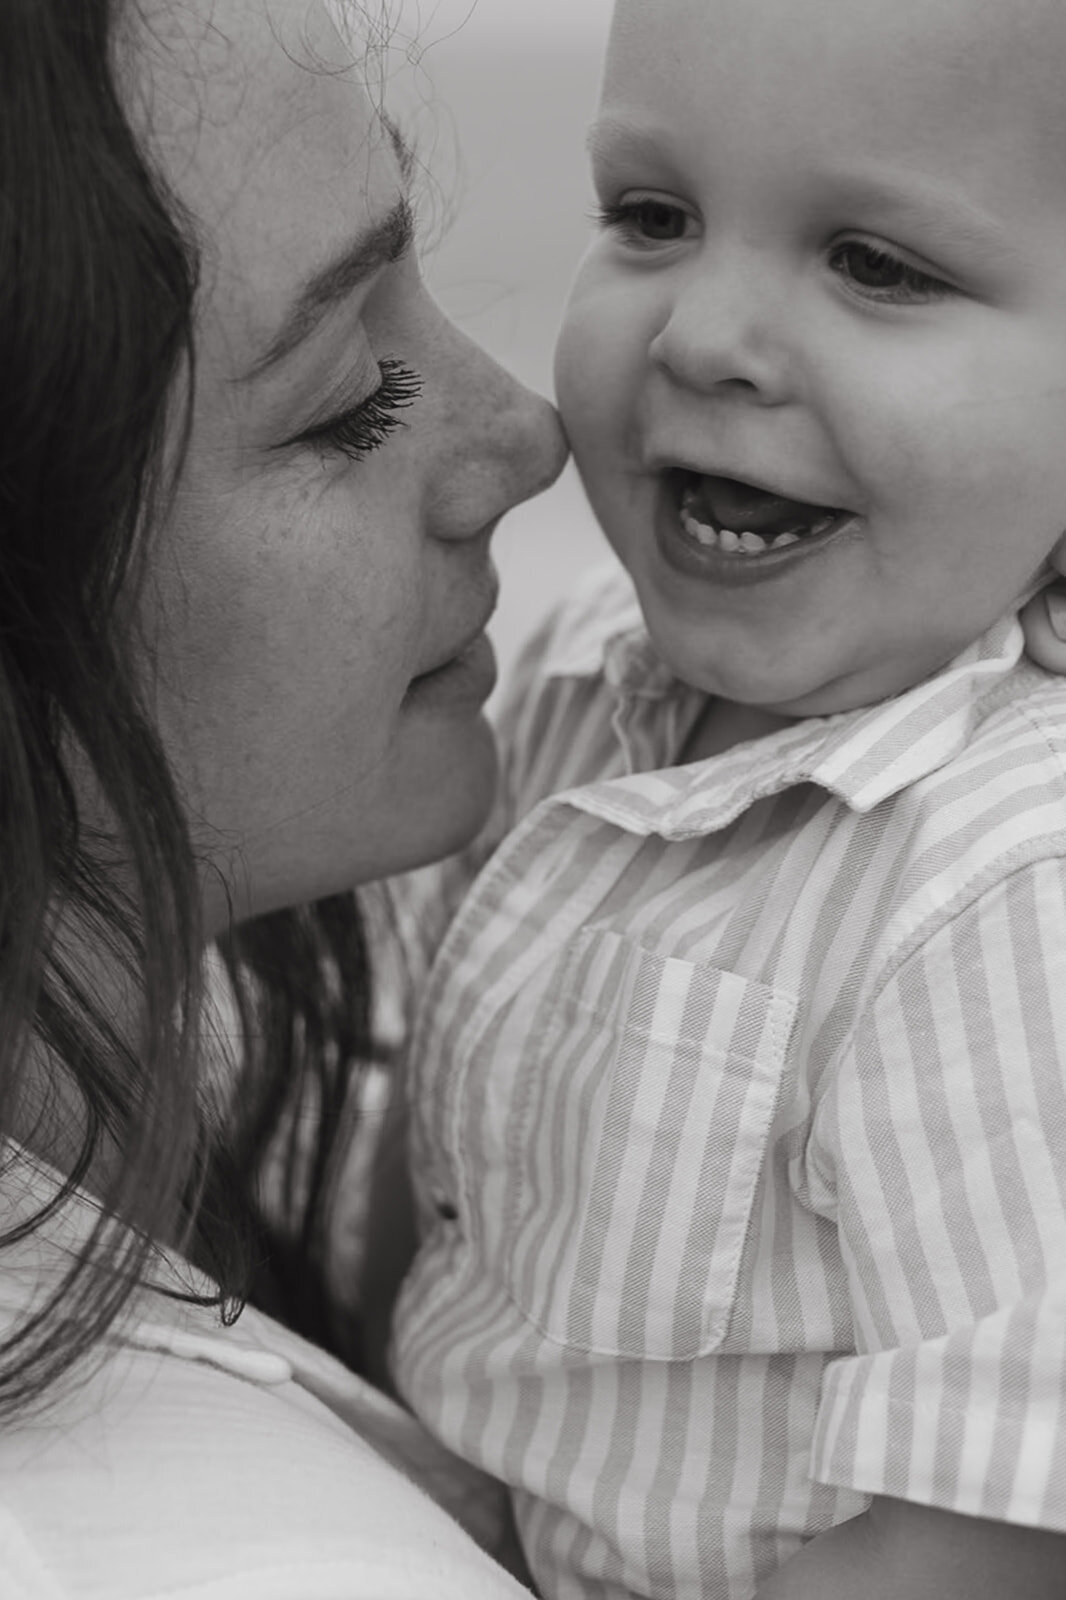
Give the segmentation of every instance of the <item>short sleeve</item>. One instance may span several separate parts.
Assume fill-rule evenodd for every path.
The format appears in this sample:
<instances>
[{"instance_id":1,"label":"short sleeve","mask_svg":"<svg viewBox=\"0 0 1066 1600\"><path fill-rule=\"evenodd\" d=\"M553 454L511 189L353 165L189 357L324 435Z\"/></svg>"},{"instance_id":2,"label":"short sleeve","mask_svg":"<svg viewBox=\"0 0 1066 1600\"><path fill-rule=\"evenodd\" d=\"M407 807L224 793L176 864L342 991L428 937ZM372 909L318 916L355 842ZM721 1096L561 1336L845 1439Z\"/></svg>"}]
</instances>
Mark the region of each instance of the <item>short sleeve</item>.
<instances>
[{"instance_id":1,"label":"short sleeve","mask_svg":"<svg viewBox=\"0 0 1066 1600\"><path fill-rule=\"evenodd\" d=\"M1024 867L991 889L907 957L866 1012L816 1119L811 1156L829 1181L853 1308L856 1354L831 1363L824 1381L812 1457L815 1480L997 1520L1066 1531L1066 862L1051 860Z\"/></svg>"}]
</instances>

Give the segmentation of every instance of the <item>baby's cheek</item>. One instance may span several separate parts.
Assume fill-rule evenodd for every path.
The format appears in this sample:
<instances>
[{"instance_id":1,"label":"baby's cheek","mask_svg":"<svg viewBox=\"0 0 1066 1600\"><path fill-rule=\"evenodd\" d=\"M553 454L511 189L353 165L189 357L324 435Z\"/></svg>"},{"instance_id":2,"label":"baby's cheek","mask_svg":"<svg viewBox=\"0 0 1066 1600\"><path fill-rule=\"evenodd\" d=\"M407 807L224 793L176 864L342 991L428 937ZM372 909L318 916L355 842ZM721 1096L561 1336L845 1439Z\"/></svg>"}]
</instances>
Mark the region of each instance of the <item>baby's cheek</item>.
<instances>
[{"instance_id":1,"label":"baby's cheek","mask_svg":"<svg viewBox=\"0 0 1066 1600\"><path fill-rule=\"evenodd\" d=\"M568 435L574 448L579 449L584 438L609 426L630 386L623 381L623 371L633 336L619 323L615 294L610 293L607 284L598 283L592 269L587 266L578 277L565 312L555 350L555 375L556 399Z\"/></svg>"},{"instance_id":2,"label":"baby's cheek","mask_svg":"<svg viewBox=\"0 0 1066 1600\"><path fill-rule=\"evenodd\" d=\"M572 447L575 440L575 430L579 430L588 413L590 396L584 394L587 376L583 369L583 355L590 343L580 319L575 316L571 305L564 319L556 344L554 360L554 379L556 403Z\"/></svg>"},{"instance_id":3,"label":"baby's cheek","mask_svg":"<svg viewBox=\"0 0 1066 1600\"><path fill-rule=\"evenodd\" d=\"M592 351L583 349L581 342L574 342L557 381L557 401L563 426L570 444L574 460L598 516L605 514L601 502L605 494L610 496L612 484L617 486L620 472L624 473L632 464L629 444L631 432L617 379L596 362Z\"/></svg>"}]
</instances>

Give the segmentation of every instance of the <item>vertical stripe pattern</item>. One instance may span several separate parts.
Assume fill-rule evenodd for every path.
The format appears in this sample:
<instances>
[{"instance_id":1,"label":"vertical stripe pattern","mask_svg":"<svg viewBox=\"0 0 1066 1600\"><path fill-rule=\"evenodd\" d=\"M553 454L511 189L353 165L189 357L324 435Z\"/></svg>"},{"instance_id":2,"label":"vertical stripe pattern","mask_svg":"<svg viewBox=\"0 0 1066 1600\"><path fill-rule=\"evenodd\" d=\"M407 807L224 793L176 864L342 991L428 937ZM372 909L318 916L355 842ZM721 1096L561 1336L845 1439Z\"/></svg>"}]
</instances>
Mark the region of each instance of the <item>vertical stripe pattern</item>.
<instances>
[{"instance_id":1,"label":"vertical stripe pattern","mask_svg":"<svg viewBox=\"0 0 1066 1600\"><path fill-rule=\"evenodd\" d=\"M513 1486L518 1525L539 1587L552 1600L639 1595L740 1600L806 1540L884 1493L966 1513L1066 1529L1066 686L1021 663L1020 629L1008 618L933 679L881 707L797 724L699 765L673 765L701 702L657 664L627 587L612 578L579 595L531 657L505 723L505 798L491 842L514 829L482 868L487 849L394 888L397 923L422 944L427 975L410 1047L413 1157L425 1240L398 1307L393 1363L404 1396L451 1448ZM429 966L425 929L443 930L464 875L475 880Z\"/></svg>"}]
</instances>

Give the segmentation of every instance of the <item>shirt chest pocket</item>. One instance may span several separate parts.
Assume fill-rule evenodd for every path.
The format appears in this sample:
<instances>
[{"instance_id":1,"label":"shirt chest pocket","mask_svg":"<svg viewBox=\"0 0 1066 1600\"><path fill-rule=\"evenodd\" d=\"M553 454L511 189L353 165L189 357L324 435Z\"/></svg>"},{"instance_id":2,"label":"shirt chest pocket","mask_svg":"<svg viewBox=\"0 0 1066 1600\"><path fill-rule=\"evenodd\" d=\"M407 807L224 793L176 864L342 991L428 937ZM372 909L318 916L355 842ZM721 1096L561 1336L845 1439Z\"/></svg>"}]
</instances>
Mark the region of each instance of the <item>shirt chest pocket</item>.
<instances>
[{"instance_id":1,"label":"shirt chest pocket","mask_svg":"<svg viewBox=\"0 0 1066 1600\"><path fill-rule=\"evenodd\" d=\"M523 1048L514 1048L509 1091L496 1100L504 1178L496 1256L515 1306L551 1341L590 1353L659 1360L685 1359L712 1351L725 1335L796 1010L794 998L726 971L654 954L612 932L584 930L569 942L538 983L534 1013L525 1012Z\"/></svg>"}]
</instances>

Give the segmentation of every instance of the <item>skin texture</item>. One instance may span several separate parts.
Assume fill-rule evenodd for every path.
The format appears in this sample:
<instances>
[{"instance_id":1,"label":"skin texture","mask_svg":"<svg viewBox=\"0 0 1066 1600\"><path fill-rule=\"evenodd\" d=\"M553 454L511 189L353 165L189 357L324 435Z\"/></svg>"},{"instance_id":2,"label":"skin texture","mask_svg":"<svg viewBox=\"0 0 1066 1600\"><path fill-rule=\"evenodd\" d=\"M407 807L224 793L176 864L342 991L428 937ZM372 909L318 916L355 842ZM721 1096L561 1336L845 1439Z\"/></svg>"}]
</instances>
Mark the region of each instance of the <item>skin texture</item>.
<instances>
[{"instance_id":1,"label":"skin texture","mask_svg":"<svg viewBox=\"0 0 1066 1600\"><path fill-rule=\"evenodd\" d=\"M755 1600L1059 1600L1063 1593L1063 1537L1058 1534L988 1522L894 1500L878 1500L868 1513L813 1540L758 1590Z\"/></svg>"},{"instance_id":2,"label":"skin texture","mask_svg":"<svg viewBox=\"0 0 1066 1600\"><path fill-rule=\"evenodd\" d=\"M159 724L184 790L204 864L204 905L209 934L225 923L229 893L237 917L317 897L434 857L464 843L483 821L495 787L495 750L482 710L493 676L485 645L471 664L426 687L412 681L452 658L483 628L496 598L488 541L499 516L555 479L566 453L554 412L495 365L447 321L426 293L414 254L384 266L330 309L300 346L253 382L242 381L273 339L299 286L340 248L391 211L405 188L396 152L361 81L359 47L342 41L319 0L194 0L151 12L130 44L131 100L164 176L191 215L204 248L192 433L172 512L156 537L144 606ZM421 377L421 392L381 447L356 462L329 442L290 442L374 393L382 358L398 359Z\"/></svg>"},{"instance_id":3,"label":"skin texture","mask_svg":"<svg viewBox=\"0 0 1066 1600\"><path fill-rule=\"evenodd\" d=\"M654 637L680 677L728 701L760 708L765 718L843 710L903 689L942 665L1020 598L1062 548L1066 506L1066 170L1058 156L1066 131L1058 68L1066 56L1066 13L1052 0L950 0L889 6L857 0L619 0L598 126L592 136L594 174L604 207L657 201L651 231L643 218L601 230L579 272L556 359L559 401L589 496L611 542L633 575ZM664 560L653 533L668 469L681 467L755 482L785 495L858 513L850 531L744 588L677 572ZM891 294L862 282L854 269L870 246L905 268Z\"/></svg>"},{"instance_id":4,"label":"skin texture","mask_svg":"<svg viewBox=\"0 0 1066 1600\"><path fill-rule=\"evenodd\" d=\"M618 0L598 124L590 142L602 206L638 208L602 230L581 268L560 341L556 372L561 409L593 507L636 585L655 642L681 678L719 697L696 743L707 754L796 714L833 712L877 700L919 680L969 643L1066 555L1066 212L1065 12L1057 0L900 0ZM758 1590L759 1600L1049 1600L1064 1593L1062 1536L879 1498L867 1513L812 1541ZM666 469L681 468L757 482L787 496L857 511L857 524L820 551L744 587L674 570L656 539ZM873 291L850 268L867 245L905 266L891 295ZM1043 598L1028 611L1029 639L1055 668Z\"/></svg>"},{"instance_id":5,"label":"skin texture","mask_svg":"<svg viewBox=\"0 0 1066 1600\"><path fill-rule=\"evenodd\" d=\"M1031 657L1048 670L1060 675L1066 674L1066 581L1061 576L1054 584L1041 592L1025 609L1023 616L1027 649ZM1065 555L1059 565L1066 565Z\"/></svg>"}]
</instances>

